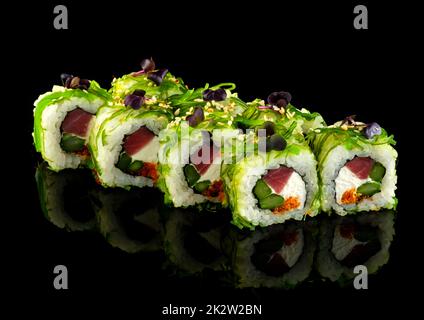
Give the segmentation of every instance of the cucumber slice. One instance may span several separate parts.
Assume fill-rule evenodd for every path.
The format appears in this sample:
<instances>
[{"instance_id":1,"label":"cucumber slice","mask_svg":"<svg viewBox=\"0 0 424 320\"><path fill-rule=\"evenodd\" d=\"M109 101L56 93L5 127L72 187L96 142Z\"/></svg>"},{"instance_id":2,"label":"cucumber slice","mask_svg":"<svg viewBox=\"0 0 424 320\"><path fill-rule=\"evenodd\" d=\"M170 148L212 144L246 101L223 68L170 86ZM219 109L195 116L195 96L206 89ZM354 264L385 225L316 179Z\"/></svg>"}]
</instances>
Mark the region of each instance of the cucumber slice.
<instances>
[{"instance_id":1,"label":"cucumber slice","mask_svg":"<svg viewBox=\"0 0 424 320\"><path fill-rule=\"evenodd\" d=\"M211 184L212 183L208 180L206 180L195 184L194 186L194 190L199 193L201 193L207 189Z\"/></svg>"},{"instance_id":2,"label":"cucumber slice","mask_svg":"<svg viewBox=\"0 0 424 320\"><path fill-rule=\"evenodd\" d=\"M187 164L184 168L184 174L186 178L188 185L191 187L199 180L200 176L195 168L191 164Z\"/></svg>"},{"instance_id":3,"label":"cucumber slice","mask_svg":"<svg viewBox=\"0 0 424 320\"><path fill-rule=\"evenodd\" d=\"M128 170L132 172L135 172L141 169L142 168L144 163L141 161L137 160L133 162L128 166Z\"/></svg>"},{"instance_id":4,"label":"cucumber slice","mask_svg":"<svg viewBox=\"0 0 424 320\"><path fill-rule=\"evenodd\" d=\"M362 184L357 190L358 193L362 195L369 196L371 196L381 191L381 184L377 182L369 182Z\"/></svg>"},{"instance_id":5,"label":"cucumber slice","mask_svg":"<svg viewBox=\"0 0 424 320\"><path fill-rule=\"evenodd\" d=\"M62 149L66 152L75 152L80 151L84 148L85 142L85 140L81 138L68 133L64 133L61 140L60 145Z\"/></svg>"},{"instance_id":6,"label":"cucumber slice","mask_svg":"<svg viewBox=\"0 0 424 320\"><path fill-rule=\"evenodd\" d=\"M284 204L284 199L282 196L274 194L269 195L269 196L259 200L259 204L260 208L265 209L273 209Z\"/></svg>"},{"instance_id":7,"label":"cucumber slice","mask_svg":"<svg viewBox=\"0 0 424 320\"><path fill-rule=\"evenodd\" d=\"M371 179L377 182L381 182L385 174L386 170L384 166L380 163L376 161L369 175Z\"/></svg>"},{"instance_id":8,"label":"cucumber slice","mask_svg":"<svg viewBox=\"0 0 424 320\"><path fill-rule=\"evenodd\" d=\"M253 192L255 195L259 200L264 198L270 195L272 192L271 188L266 184L264 180L260 179L256 182L255 188L254 186Z\"/></svg>"},{"instance_id":9,"label":"cucumber slice","mask_svg":"<svg viewBox=\"0 0 424 320\"><path fill-rule=\"evenodd\" d=\"M132 160L130 156L124 152L120 155L118 162L116 163L116 167L125 172L126 171L128 170L129 165L130 165Z\"/></svg>"}]
</instances>

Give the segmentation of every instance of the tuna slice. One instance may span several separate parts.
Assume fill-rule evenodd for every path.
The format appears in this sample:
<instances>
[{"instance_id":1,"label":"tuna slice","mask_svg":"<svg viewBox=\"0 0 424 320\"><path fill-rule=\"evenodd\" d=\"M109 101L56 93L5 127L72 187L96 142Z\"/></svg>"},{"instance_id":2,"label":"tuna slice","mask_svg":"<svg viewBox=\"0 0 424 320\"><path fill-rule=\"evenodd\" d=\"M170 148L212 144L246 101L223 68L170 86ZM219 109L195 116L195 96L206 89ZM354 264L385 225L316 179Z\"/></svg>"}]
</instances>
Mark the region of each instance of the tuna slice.
<instances>
[{"instance_id":1,"label":"tuna slice","mask_svg":"<svg viewBox=\"0 0 424 320\"><path fill-rule=\"evenodd\" d=\"M61 126L62 131L66 133L70 133L80 137L86 137L90 122L93 116L94 115L79 108L77 108L69 112L68 112Z\"/></svg>"},{"instance_id":2,"label":"tuna slice","mask_svg":"<svg viewBox=\"0 0 424 320\"><path fill-rule=\"evenodd\" d=\"M144 126L139 129L133 133L129 135L124 139L124 143L123 147L126 153L130 156L131 156L137 153L144 147L155 137L154 133L145 127Z\"/></svg>"},{"instance_id":3,"label":"tuna slice","mask_svg":"<svg viewBox=\"0 0 424 320\"><path fill-rule=\"evenodd\" d=\"M284 188L292 174L294 170L290 168L283 166L281 166L281 167L277 169L273 169L269 170L267 174L263 177L263 179L275 192L279 194Z\"/></svg>"},{"instance_id":4,"label":"tuna slice","mask_svg":"<svg viewBox=\"0 0 424 320\"><path fill-rule=\"evenodd\" d=\"M199 173L201 175L205 174L210 166L213 162L214 159L220 156L220 151L218 147L214 144L210 144L212 145L203 145L201 149L195 154L191 156L191 160L194 165ZM205 154L202 153L204 152Z\"/></svg>"},{"instance_id":5,"label":"tuna slice","mask_svg":"<svg viewBox=\"0 0 424 320\"><path fill-rule=\"evenodd\" d=\"M373 166L374 162L371 158L367 157L357 157L352 160L346 163L346 167L360 179L364 179L368 178L370 172Z\"/></svg>"}]
</instances>

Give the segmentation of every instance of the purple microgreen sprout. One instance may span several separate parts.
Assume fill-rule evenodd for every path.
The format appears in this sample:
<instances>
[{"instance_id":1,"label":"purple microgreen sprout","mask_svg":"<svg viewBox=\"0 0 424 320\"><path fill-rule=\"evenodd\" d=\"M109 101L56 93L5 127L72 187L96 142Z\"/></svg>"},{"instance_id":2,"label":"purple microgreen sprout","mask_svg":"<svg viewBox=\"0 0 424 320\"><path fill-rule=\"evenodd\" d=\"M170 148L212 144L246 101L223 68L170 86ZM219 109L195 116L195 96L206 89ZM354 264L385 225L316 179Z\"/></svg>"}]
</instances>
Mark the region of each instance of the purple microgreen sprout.
<instances>
[{"instance_id":1,"label":"purple microgreen sprout","mask_svg":"<svg viewBox=\"0 0 424 320\"><path fill-rule=\"evenodd\" d=\"M128 106L136 110L141 108L145 101L145 96L144 98L145 92L144 90L136 90L131 94L126 96L126 97L124 101L125 106Z\"/></svg>"},{"instance_id":2,"label":"purple microgreen sprout","mask_svg":"<svg viewBox=\"0 0 424 320\"><path fill-rule=\"evenodd\" d=\"M381 134L382 130L379 124L375 122L374 122L367 124L364 131L364 134L367 139L372 139L374 136L379 135Z\"/></svg>"},{"instance_id":3,"label":"purple microgreen sprout","mask_svg":"<svg viewBox=\"0 0 424 320\"><path fill-rule=\"evenodd\" d=\"M196 107L192 115L188 116L186 120L188 121L189 125L189 126L194 127L196 126L204 120L204 113L202 108L200 107Z\"/></svg>"},{"instance_id":4,"label":"purple microgreen sprout","mask_svg":"<svg viewBox=\"0 0 424 320\"><path fill-rule=\"evenodd\" d=\"M227 94L225 90L223 88L219 88L216 90L208 89L204 91L203 92L203 97L204 101L222 101L226 99L227 98Z\"/></svg>"},{"instance_id":5,"label":"purple microgreen sprout","mask_svg":"<svg viewBox=\"0 0 424 320\"><path fill-rule=\"evenodd\" d=\"M270 94L267 98L268 105L269 104L275 106L279 108L285 108L290 102L292 98L291 94L287 92L283 91L278 91L280 92L274 92Z\"/></svg>"}]
</instances>

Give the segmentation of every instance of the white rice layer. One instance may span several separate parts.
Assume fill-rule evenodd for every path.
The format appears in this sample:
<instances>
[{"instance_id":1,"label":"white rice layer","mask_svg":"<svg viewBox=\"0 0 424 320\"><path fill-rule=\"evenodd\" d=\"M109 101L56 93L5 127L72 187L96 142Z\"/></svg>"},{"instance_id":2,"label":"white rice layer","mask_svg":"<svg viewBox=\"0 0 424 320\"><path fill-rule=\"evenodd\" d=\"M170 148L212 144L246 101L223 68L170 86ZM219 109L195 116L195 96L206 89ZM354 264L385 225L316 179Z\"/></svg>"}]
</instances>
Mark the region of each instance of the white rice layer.
<instances>
[{"instance_id":1,"label":"white rice layer","mask_svg":"<svg viewBox=\"0 0 424 320\"><path fill-rule=\"evenodd\" d=\"M95 114L100 106L104 103L100 98L90 102L86 99L78 97L72 97L70 98L50 105L45 108L41 117L42 137L42 149L43 157L49 164L49 165L53 170L58 171L67 168L77 168L81 163L82 159L80 155L65 152L60 146L61 136L61 125L65 118L67 113L79 107L83 110L92 114ZM91 124L95 123L92 119ZM90 124L90 131L92 127Z\"/></svg>"},{"instance_id":2,"label":"white rice layer","mask_svg":"<svg viewBox=\"0 0 424 320\"><path fill-rule=\"evenodd\" d=\"M166 161L170 171L164 176L166 185L168 191L175 207L186 207L207 201L207 197L200 194L195 193L192 188L190 188L186 180L183 169L185 165L189 163L190 154L193 154L203 146L203 137L200 131L191 134L189 139L182 140L180 145L177 144L171 147L167 156ZM164 145L161 148L169 147Z\"/></svg>"},{"instance_id":3,"label":"white rice layer","mask_svg":"<svg viewBox=\"0 0 424 320\"><path fill-rule=\"evenodd\" d=\"M256 156L244 159L239 165L239 169L236 175L233 179L237 181L238 188L235 190L237 202L237 212L246 220L255 225L267 226L272 224L281 223L289 219L301 220L307 214L315 214L309 211L315 195L318 190L318 182L316 168L316 161L314 155L309 151L302 150L299 154L270 159L266 164L266 159L261 156ZM253 192L253 189L259 179L270 169L275 169L281 166L286 166L293 169L302 179L305 184L306 198L303 205L295 210L280 214L275 214L270 210L260 208L257 200Z\"/></svg>"},{"instance_id":4,"label":"white rice layer","mask_svg":"<svg viewBox=\"0 0 424 320\"><path fill-rule=\"evenodd\" d=\"M327 157L320 173L322 182L322 197L321 199L323 211L330 211L332 208L338 215L345 215L351 212L362 211L374 211L383 208L393 208L395 201L394 201L397 180L395 164L396 164L397 153L395 149L388 145L365 145L363 149L349 150L342 146L335 147ZM339 175L341 168L345 166L346 162L356 157L369 157L376 161L381 163L385 167L386 171L381 183L381 192L377 193L370 197L364 199L357 204L345 205L339 205L337 201L335 181Z\"/></svg>"},{"instance_id":5,"label":"white rice layer","mask_svg":"<svg viewBox=\"0 0 424 320\"><path fill-rule=\"evenodd\" d=\"M127 188L131 186L143 187L144 186L153 186L152 179L141 176L135 176L125 173L115 166L122 150L122 143L125 136L133 133L143 126L145 126L156 135L159 135L160 130L163 129L163 121L157 121L157 117L135 118L129 118L124 116L118 116L107 121L100 136L96 140L97 146L96 163L98 167L97 172L102 183L111 187L120 187Z\"/></svg>"},{"instance_id":6,"label":"white rice layer","mask_svg":"<svg viewBox=\"0 0 424 320\"><path fill-rule=\"evenodd\" d=\"M271 190L275 193L276 193L280 195L285 199L294 198L298 199L298 200L300 204L296 209L303 209L306 198L306 187L305 183L302 178L296 171L292 172L292 173L283 189L278 193L271 186ZM291 211L295 209L290 210Z\"/></svg>"}]
</instances>

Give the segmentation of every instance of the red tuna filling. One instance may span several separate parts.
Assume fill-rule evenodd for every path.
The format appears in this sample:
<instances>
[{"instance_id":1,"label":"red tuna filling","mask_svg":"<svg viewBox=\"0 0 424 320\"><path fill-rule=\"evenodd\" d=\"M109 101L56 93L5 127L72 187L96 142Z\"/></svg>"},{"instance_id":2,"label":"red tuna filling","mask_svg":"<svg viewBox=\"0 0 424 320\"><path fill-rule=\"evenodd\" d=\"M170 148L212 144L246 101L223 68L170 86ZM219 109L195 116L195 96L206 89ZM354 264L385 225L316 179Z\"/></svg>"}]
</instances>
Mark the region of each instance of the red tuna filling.
<instances>
[{"instance_id":1,"label":"red tuna filling","mask_svg":"<svg viewBox=\"0 0 424 320\"><path fill-rule=\"evenodd\" d=\"M273 169L269 170L266 175L262 178L275 192L276 193L280 193L286 185L294 170L290 168L283 166L279 167L281 168Z\"/></svg>"},{"instance_id":2,"label":"red tuna filling","mask_svg":"<svg viewBox=\"0 0 424 320\"><path fill-rule=\"evenodd\" d=\"M85 137L89 128L89 124L93 116L94 115L79 108L77 108L69 112L68 112L61 126L62 131L66 133L70 133L77 136L81 137Z\"/></svg>"},{"instance_id":3,"label":"red tuna filling","mask_svg":"<svg viewBox=\"0 0 424 320\"><path fill-rule=\"evenodd\" d=\"M126 153L130 156L131 156L137 153L149 143L155 136L155 134L144 126L139 129L133 133L127 136L126 137L124 141L123 147Z\"/></svg>"}]
</instances>

